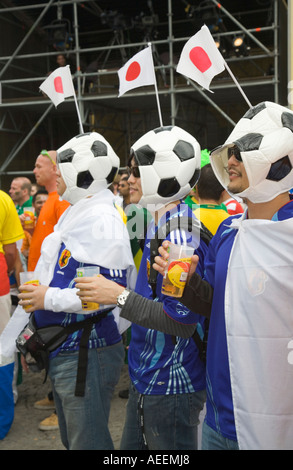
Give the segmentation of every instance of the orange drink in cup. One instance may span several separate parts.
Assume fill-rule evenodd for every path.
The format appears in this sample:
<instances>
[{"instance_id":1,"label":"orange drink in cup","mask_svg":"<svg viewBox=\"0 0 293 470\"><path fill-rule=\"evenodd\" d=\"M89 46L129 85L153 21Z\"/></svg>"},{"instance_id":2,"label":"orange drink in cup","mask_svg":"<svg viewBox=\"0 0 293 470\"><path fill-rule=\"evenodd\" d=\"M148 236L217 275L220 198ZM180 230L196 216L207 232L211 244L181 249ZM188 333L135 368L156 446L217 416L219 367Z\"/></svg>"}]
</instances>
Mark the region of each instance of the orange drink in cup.
<instances>
[{"instance_id":1,"label":"orange drink in cup","mask_svg":"<svg viewBox=\"0 0 293 470\"><path fill-rule=\"evenodd\" d=\"M168 264L163 279L161 292L165 295L180 298L183 294L191 264L191 257L194 252L194 248L189 246L181 245L177 245L170 242L168 249L169 253Z\"/></svg>"},{"instance_id":2,"label":"orange drink in cup","mask_svg":"<svg viewBox=\"0 0 293 470\"><path fill-rule=\"evenodd\" d=\"M34 228L35 222L35 215L34 208L32 207L28 207L26 208L25 208L23 213L25 217L24 222L24 228L26 229L30 229Z\"/></svg>"}]
</instances>

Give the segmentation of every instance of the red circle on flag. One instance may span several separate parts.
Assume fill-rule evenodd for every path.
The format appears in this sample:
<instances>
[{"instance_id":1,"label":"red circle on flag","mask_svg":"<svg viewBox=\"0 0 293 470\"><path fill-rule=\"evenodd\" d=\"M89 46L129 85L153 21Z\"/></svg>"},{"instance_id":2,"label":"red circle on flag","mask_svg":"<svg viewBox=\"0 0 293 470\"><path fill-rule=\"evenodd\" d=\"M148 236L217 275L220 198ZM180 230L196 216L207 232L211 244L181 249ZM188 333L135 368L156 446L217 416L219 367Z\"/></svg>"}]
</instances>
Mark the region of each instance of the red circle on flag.
<instances>
[{"instance_id":1,"label":"red circle on flag","mask_svg":"<svg viewBox=\"0 0 293 470\"><path fill-rule=\"evenodd\" d=\"M54 78L54 85L55 91L58 93L62 93L63 95L63 85L61 76L58 76Z\"/></svg>"},{"instance_id":2,"label":"red circle on flag","mask_svg":"<svg viewBox=\"0 0 293 470\"><path fill-rule=\"evenodd\" d=\"M211 67L212 63L208 55L202 47L197 46L193 48L192 48L189 53L189 57L192 63L198 68L200 72L204 73L205 72Z\"/></svg>"},{"instance_id":3,"label":"red circle on flag","mask_svg":"<svg viewBox=\"0 0 293 470\"><path fill-rule=\"evenodd\" d=\"M134 61L135 62L132 62L128 68L126 73L126 77L125 77L127 81L132 81L136 79L140 74L141 70L140 64L138 62Z\"/></svg>"}]
</instances>

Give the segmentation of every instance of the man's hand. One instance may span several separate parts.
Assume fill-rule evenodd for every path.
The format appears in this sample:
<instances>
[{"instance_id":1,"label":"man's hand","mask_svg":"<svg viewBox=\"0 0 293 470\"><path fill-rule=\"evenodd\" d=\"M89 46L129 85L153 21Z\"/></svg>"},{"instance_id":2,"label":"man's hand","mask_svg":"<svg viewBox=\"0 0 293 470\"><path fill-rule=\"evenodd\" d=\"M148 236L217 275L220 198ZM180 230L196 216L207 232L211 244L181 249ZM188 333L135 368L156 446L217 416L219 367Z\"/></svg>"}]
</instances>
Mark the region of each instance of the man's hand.
<instances>
[{"instance_id":1,"label":"man's hand","mask_svg":"<svg viewBox=\"0 0 293 470\"><path fill-rule=\"evenodd\" d=\"M19 287L20 294L18 294L18 298L20 299L19 303L24 309L28 314L36 310L44 310L44 300L46 292L49 287L42 285L24 284Z\"/></svg>"},{"instance_id":2,"label":"man's hand","mask_svg":"<svg viewBox=\"0 0 293 470\"><path fill-rule=\"evenodd\" d=\"M158 250L160 256L156 256L154 261L153 268L158 272L163 275L164 275L168 264L169 253L168 252L169 241L165 240L159 248ZM191 260L191 265L188 276L188 281L192 275L196 270L199 259L198 255L192 255Z\"/></svg>"},{"instance_id":3,"label":"man's hand","mask_svg":"<svg viewBox=\"0 0 293 470\"><path fill-rule=\"evenodd\" d=\"M102 274L97 276L89 277L79 277L75 279L76 284L75 287L80 290L76 293L80 297L81 301L92 302L96 302L100 304L107 305L116 304L118 295L122 293L125 288L117 283L106 278Z\"/></svg>"}]
</instances>

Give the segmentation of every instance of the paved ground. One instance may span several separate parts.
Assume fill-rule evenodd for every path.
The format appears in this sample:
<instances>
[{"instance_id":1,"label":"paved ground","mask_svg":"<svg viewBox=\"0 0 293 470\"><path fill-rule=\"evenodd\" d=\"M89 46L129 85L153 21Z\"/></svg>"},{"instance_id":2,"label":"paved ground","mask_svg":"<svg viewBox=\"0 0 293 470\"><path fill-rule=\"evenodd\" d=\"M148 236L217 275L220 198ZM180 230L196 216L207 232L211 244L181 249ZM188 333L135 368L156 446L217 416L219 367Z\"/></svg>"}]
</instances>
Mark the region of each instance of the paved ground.
<instances>
[{"instance_id":1,"label":"paved ground","mask_svg":"<svg viewBox=\"0 0 293 470\"><path fill-rule=\"evenodd\" d=\"M35 374L30 372L27 374L23 373L23 379L22 383L18 388L18 401L15 408L15 415L13 424L8 434L0 443L0 450L64 450L64 447L60 440L59 431L39 431L38 426L39 422L50 415L52 411L38 410L33 407L34 402L45 397L50 388L50 380L43 384L43 373ZM112 402L112 406L109 425L115 447L115 449L119 449L122 430L124 422L126 405L127 400L119 397L117 392L128 387L128 375L127 366L125 365L122 372L119 384L117 385Z\"/></svg>"}]
</instances>

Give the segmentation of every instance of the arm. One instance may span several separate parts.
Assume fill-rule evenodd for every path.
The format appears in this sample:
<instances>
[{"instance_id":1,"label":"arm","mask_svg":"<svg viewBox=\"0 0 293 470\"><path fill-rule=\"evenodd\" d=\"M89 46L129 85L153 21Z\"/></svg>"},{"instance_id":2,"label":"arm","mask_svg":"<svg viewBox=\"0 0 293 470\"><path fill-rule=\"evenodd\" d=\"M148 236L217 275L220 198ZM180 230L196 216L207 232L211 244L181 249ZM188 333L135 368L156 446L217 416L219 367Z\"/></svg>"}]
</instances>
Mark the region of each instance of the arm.
<instances>
[{"instance_id":1,"label":"arm","mask_svg":"<svg viewBox=\"0 0 293 470\"><path fill-rule=\"evenodd\" d=\"M3 248L6 261L8 269L8 273L9 272L13 270L15 266L16 258L17 254L16 243L12 243L8 244L3 244Z\"/></svg>"},{"instance_id":2,"label":"arm","mask_svg":"<svg viewBox=\"0 0 293 470\"><path fill-rule=\"evenodd\" d=\"M188 309L206 317L210 318L211 312L212 303L213 295L213 289L209 283L203 280L199 274L194 273L189 280L185 288L181 301Z\"/></svg>"},{"instance_id":3,"label":"arm","mask_svg":"<svg viewBox=\"0 0 293 470\"><path fill-rule=\"evenodd\" d=\"M196 324L190 325L182 324L173 320L164 312L162 303L156 302L150 299L147 299L138 294L131 292L128 297L125 304L121 310L121 317L146 328L154 329L173 336L178 336L184 338L190 338L196 329Z\"/></svg>"},{"instance_id":4,"label":"arm","mask_svg":"<svg viewBox=\"0 0 293 470\"><path fill-rule=\"evenodd\" d=\"M73 288L62 289L55 287L50 287L42 285L34 286L36 285L23 285L18 287L21 292L18 296L20 300L19 304L24 308L27 313L37 310L50 310L56 312L61 311L65 311L68 313L81 313L86 314L86 311L82 310L81 302L79 298L76 294L77 289ZM30 308L26 308L27 304L32 306Z\"/></svg>"},{"instance_id":5,"label":"arm","mask_svg":"<svg viewBox=\"0 0 293 470\"><path fill-rule=\"evenodd\" d=\"M197 325L184 325L169 318L163 310L163 305L150 299L144 298L138 294L131 292L128 297L124 307L121 310L121 317L146 328L155 329L174 336L179 336L186 338L191 337ZM107 279L102 275L93 278L85 277L76 279L76 287L80 290L77 294L82 300L96 302L106 305L112 304L116 304L118 295L122 293L125 288L117 283Z\"/></svg>"}]
</instances>

